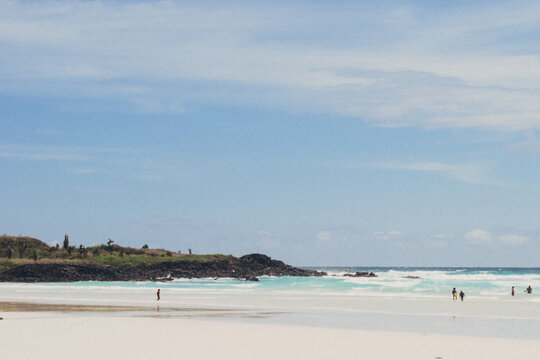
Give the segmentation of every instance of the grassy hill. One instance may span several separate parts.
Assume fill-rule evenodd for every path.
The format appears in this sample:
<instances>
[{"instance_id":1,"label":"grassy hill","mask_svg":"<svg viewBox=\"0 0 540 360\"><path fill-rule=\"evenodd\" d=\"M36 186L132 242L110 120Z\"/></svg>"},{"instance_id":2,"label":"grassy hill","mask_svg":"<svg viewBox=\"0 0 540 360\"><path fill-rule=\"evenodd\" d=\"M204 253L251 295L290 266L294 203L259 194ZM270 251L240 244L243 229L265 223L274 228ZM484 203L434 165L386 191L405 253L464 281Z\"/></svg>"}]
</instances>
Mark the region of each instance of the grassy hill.
<instances>
[{"instance_id":1,"label":"grassy hill","mask_svg":"<svg viewBox=\"0 0 540 360\"><path fill-rule=\"evenodd\" d=\"M208 255L194 255L183 254L162 249L150 249L145 245L141 248L124 247L110 241L106 244L86 247L82 245L74 246L64 242L63 246L50 246L41 240L25 236L0 235L0 268L7 268L26 263L88 263L119 266L126 265L148 265L166 261L190 261L205 262L232 258L231 255L212 254Z\"/></svg>"}]
</instances>

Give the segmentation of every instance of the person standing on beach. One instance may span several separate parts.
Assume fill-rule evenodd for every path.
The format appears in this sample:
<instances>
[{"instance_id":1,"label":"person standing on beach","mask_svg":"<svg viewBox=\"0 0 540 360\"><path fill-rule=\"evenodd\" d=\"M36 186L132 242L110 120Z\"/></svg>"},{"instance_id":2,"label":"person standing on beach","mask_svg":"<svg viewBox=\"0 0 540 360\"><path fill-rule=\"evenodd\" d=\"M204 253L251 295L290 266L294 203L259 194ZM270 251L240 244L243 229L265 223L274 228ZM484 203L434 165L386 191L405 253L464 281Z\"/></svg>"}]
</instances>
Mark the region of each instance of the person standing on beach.
<instances>
[{"instance_id":1,"label":"person standing on beach","mask_svg":"<svg viewBox=\"0 0 540 360\"><path fill-rule=\"evenodd\" d=\"M515 296L515 291L514 286L512 286L511 293L512 296Z\"/></svg>"},{"instance_id":2,"label":"person standing on beach","mask_svg":"<svg viewBox=\"0 0 540 360\"><path fill-rule=\"evenodd\" d=\"M453 299L454 300L458 299L457 298L457 292L455 288L455 286L452 291Z\"/></svg>"},{"instance_id":3,"label":"person standing on beach","mask_svg":"<svg viewBox=\"0 0 540 360\"><path fill-rule=\"evenodd\" d=\"M160 289L158 289L157 292L156 296L157 294L157 301L161 300L160 299Z\"/></svg>"},{"instance_id":4,"label":"person standing on beach","mask_svg":"<svg viewBox=\"0 0 540 360\"><path fill-rule=\"evenodd\" d=\"M462 302L464 299L465 293L462 291L461 290L459 295Z\"/></svg>"}]
</instances>

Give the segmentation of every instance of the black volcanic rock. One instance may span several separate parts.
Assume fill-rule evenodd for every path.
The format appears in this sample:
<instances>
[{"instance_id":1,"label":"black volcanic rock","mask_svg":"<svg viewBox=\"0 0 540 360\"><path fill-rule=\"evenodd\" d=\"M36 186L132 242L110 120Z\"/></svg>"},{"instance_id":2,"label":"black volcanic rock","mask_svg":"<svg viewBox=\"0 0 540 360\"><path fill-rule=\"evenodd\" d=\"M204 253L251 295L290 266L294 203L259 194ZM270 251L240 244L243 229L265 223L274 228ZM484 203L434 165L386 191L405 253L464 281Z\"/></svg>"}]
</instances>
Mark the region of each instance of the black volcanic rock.
<instances>
[{"instance_id":1,"label":"black volcanic rock","mask_svg":"<svg viewBox=\"0 0 540 360\"><path fill-rule=\"evenodd\" d=\"M5 282L50 282L83 281L106 279L113 279L115 276L115 272L112 268L99 265L87 264L39 264L26 264L17 266L0 272L0 281Z\"/></svg>"},{"instance_id":2,"label":"black volcanic rock","mask_svg":"<svg viewBox=\"0 0 540 360\"><path fill-rule=\"evenodd\" d=\"M347 273L343 274L343 276L348 277L378 277L375 273L371 272L357 272L353 273Z\"/></svg>"},{"instance_id":3,"label":"black volcanic rock","mask_svg":"<svg viewBox=\"0 0 540 360\"><path fill-rule=\"evenodd\" d=\"M327 273L312 270L302 269L291 266L262 254L252 254L236 258L232 257L228 259L201 262L197 261L165 261L149 265L125 266L109 266L87 263L76 264L60 263L45 264L37 263L25 264L13 267L0 271L0 282L63 282L86 281L167 281L177 278L235 278L240 280L257 281L259 276L323 276Z\"/></svg>"}]
</instances>

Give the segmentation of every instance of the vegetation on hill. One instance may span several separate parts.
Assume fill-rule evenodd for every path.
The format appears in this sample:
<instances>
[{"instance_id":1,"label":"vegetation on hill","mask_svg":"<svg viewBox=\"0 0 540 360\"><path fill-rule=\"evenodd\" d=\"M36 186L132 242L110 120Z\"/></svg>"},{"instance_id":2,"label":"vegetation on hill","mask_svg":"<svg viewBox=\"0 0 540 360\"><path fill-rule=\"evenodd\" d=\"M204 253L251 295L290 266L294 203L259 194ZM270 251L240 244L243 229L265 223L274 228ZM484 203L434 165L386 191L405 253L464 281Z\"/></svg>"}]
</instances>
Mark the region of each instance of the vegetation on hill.
<instances>
[{"instance_id":1,"label":"vegetation on hill","mask_svg":"<svg viewBox=\"0 0 540 360\"><path fill-rule=\"evenodd\" d=\"M163 249L150 249L146 244L141 248L124 247L116 244L110 239L104 244L86 247L84 245L72 246L66 234L62 245L51 246L40 240L25 236L0 235L0 269L27 263L87 263L120 266L148 265L166 261L191 261L204 262L228 259L233 256L228 255L214 254L206 255L184 254Z\"/></svg>"}]
</instances>

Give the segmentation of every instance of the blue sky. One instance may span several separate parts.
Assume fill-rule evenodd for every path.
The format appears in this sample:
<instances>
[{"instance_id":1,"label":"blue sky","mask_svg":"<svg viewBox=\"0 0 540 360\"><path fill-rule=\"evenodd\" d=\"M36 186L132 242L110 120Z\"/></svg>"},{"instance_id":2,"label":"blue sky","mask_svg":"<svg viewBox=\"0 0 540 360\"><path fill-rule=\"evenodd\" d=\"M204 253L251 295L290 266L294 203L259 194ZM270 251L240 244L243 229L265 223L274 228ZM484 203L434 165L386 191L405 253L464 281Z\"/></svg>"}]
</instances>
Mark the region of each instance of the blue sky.
<instances>
[{"instance_id":1,"label":"blue sky","mask_svg":"<svg viewBox=\"0 0 540 360\"><path fill-rule=\"evenodd\" d=\"M540 226L540 5L534 2L426 2L420 1L340 2L186 2L0 1L0 233L31 235L53 244L68 233L73 243L96 244L111 238L122 245L162 247L175 250L240 254L262 252L296 265L511 266L539 266Z\"/></svg>"}]
</instances>

